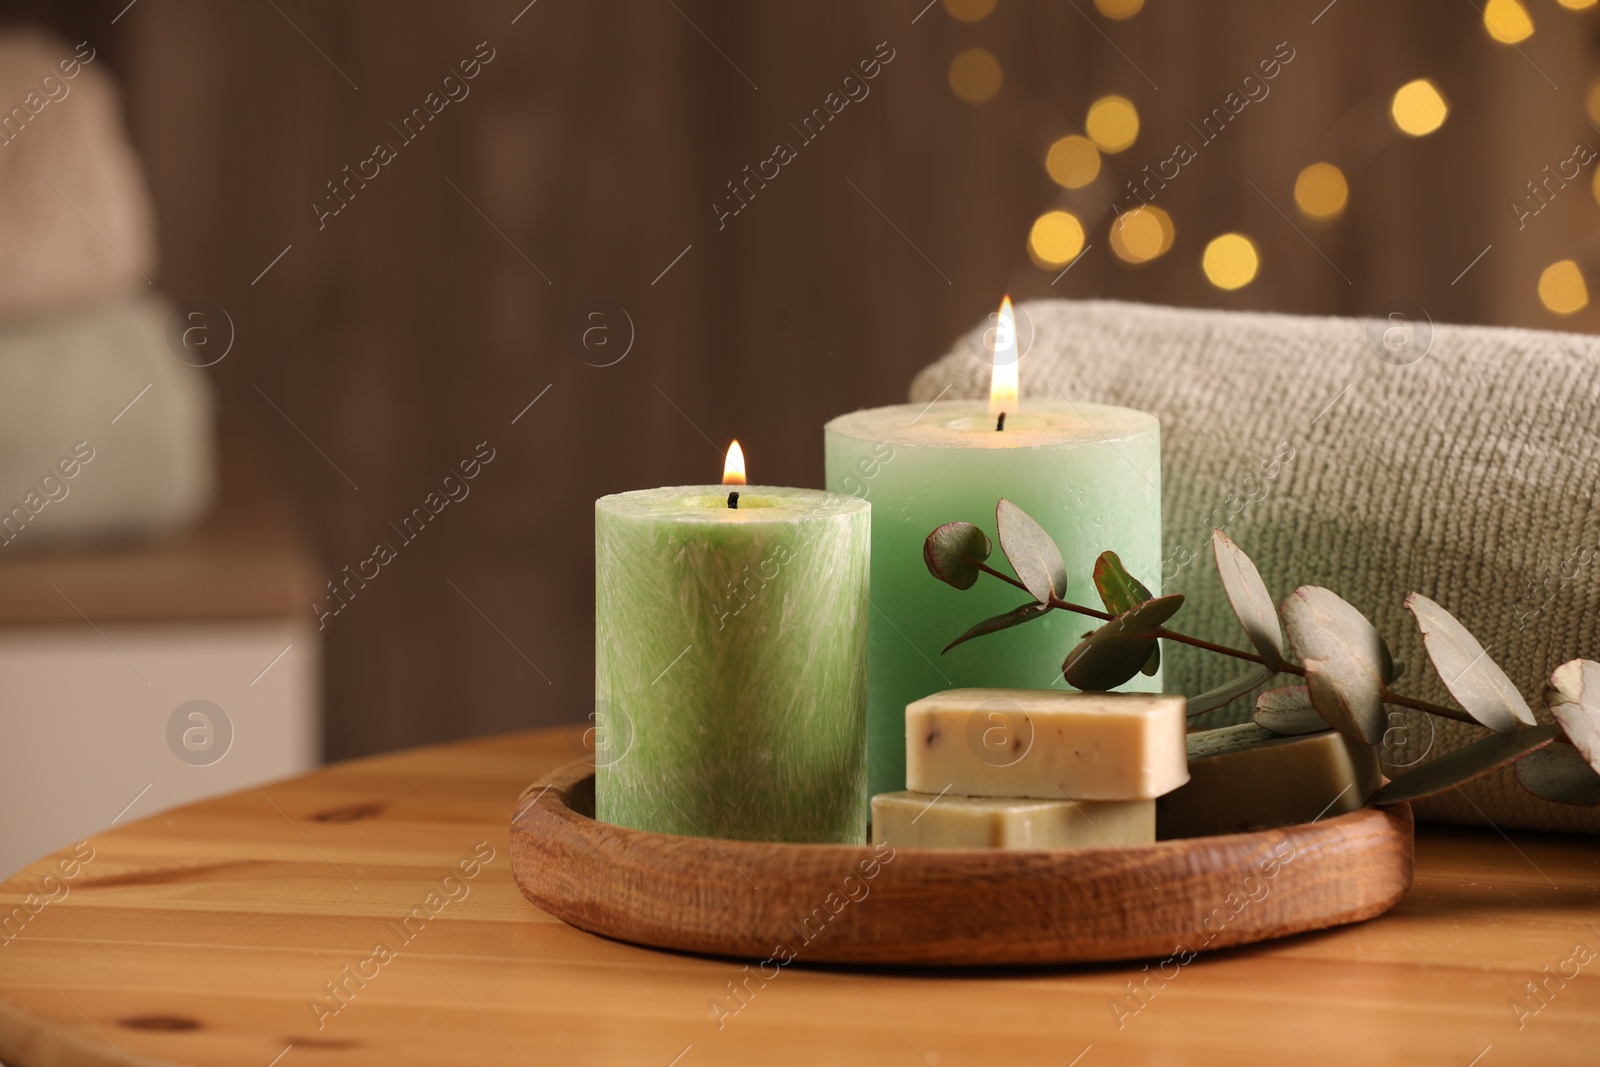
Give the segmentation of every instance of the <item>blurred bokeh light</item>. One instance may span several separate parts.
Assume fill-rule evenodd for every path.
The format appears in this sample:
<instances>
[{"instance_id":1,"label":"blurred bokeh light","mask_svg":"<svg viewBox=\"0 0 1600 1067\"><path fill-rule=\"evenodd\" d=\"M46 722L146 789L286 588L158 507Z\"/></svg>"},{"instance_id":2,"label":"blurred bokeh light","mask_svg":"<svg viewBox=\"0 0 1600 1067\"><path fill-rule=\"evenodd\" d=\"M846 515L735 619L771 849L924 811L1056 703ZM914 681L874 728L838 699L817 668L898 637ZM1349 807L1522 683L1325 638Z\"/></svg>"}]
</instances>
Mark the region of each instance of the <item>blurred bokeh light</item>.
<instances>
[{"instance_id":1,"label":"blurred bokeh light","mask_svg":"<svg viewBox=\"0 0 1600 1067\"><path fill-rule=\"evenodd\" d=\"M1101 151L1114 154L1125 150L1135 144L1140 128L1140 122L1137 110L1131 101L1119 95L1108 95L1096 100L1088 110L1085 126L1087 135Z\"/></svg>"},{"instance_id":2,"label":"blurred bokeh light","mask_svg":"<svg viewBox=\"0 0 1600 1067\"><path fill-rule=\"evenodd\" d=\"M1540 300L1546 308L1557 314L1566 315L1576 312L1588 304L1588 294L1585 280L1579 267L1573 260L1567 259L1551 264L1541 273L1537 289Z\"/></svg>"},{"instance_id":3,"label":"blurred bokeh light","mask_svg":"<svg viewBox=\"0 0 1600 1067\"><path fill-rule=\"evenodd\" d=\"M1211 240L1206 246L1202 259L1202 269L1208 281L1219 289L1234 290L1249 284L1255 277L1259 268L1259 255L1253 242L1242 234L1234 233L1225 233Z\"/></svg>"},{"instance_id":4,"label":"blurred bokeh light","mask_svg":"<svg viewBox=\"0 0 1600 1067\"><path fill-rule=\"evenodd\" d=\"M1436 86L1429 79L1416 79L1402 86L1394 95L1391 105L1391 116L1397 128L1408 135L1419 137L1435 132L1444 122L1448 113L1448 105Z\"/></svg>"},{"instance_id":5,"label":"blurred bokeh light","mask_svg":"<svg viewBox=\"0 0 1600 1067\"><path fill-rule=\"evenodd\" d=\"M1101 155L1090 138L1074 134L1060 138L1051 145L1046 156L1046 168L1053 181L1064 188L1073 189L1084 187L1092 182L1101 170Z\"/></svg>"},{"instance_id":6,"label":"blurred bokeh light","mask_svg":"<svg viewBox=\"0 0 1600 1067\"><path fill-rule=\"evenodd\" d=\"M1043 267L1052 268L1065 265L1078 255L1084 244L1085 234L1082 224L1076 216L1064 210L1052 210L1038 217L1031 228L1028 241L1028 251L1035 263Z\"/></svg>"},{"instance_id":7,"label":"blurred bokeh light","mask_svg":"<svg viewBox=\"0 0 1600 1067\"><path fill-rule=\"evenodd\" d=\"M995 7L996 0L943 0L945 9L951 17L959 21L970 23L979 21L990 15Z\"/></svg>"},{"instance_id":8,"label":"blurred bokeh light","mask_svg":"<svg viewBox=\"0 0 1600 1067\"><path fill-rule=\"evenodd\" d=\"M949 84L956 96L969 103L979 103L989 100L998 93L1002 82L1002 69L998 60L989 50L975 46L960 53L951 62L948 74Z\"/></svg>"},{"instance_id":9,"label":"blurred bokeh light","mask_svg":"<svg viewBox=\"0 0 1600 1067\"><path fill-rule=\"evenodd\" d=\"M1534 26L1528 11L1519 0L1489 0L1483 9L1483 23L1491 38L1502 43L1516 44L1530 37L1534 31Z\"/></svg>"},{"instance_id":10,"label":"blurred bokeh light","mask_svg":"<svg viewBox=\"0 0 1600 1067\"><path fill-rule=\"evenodd\" d=\"M1123 20L1131 17L1139 12L1144 7L1144 0L1095 0L1095 5L1101 14L1108 18L1115 20Z\"/></svg>"},{"instance_id":11,"label":"blurred bokeh light","mask_svg":"<svg viewBox=\"0 0 1600 1067\"><path fill-rule=\"evenodd\" d=\"M1115 254L1125 262L1135 264L1147 262L1160 256L1170 249L1175 233L1171 218L1164 210L1153 205L1144 205L1120 214L1111 222L1109 236L1110 243Z\"/></svg>"},{"instance_id":12,"label":"blurred bokeh light","mask_svg":"<svg viewBox=\"0 0 1600 1067\"><path fill-rule=\"evenodd\" d=\"M1297 207L1308 218L1319 221L1329 221L1342 215L1348 200L1348 185L1344 174L1338 167L1326 162L1320 162L1309 165L1299 172L1294 189L1294 196Z\"/></svg>"}]
</instances>

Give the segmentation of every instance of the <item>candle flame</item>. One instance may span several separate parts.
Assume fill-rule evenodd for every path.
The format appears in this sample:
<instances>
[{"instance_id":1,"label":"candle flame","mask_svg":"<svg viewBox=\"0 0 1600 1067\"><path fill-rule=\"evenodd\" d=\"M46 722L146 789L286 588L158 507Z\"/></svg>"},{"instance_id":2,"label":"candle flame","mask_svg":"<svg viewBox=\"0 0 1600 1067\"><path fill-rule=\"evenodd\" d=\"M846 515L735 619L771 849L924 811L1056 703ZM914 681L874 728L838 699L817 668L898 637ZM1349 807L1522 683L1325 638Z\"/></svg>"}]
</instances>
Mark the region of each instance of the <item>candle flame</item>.
<instances>
[{"instance_id":1,"label":"candle flame","mask_svg":"<svg viewBox=\"0 0 1600 1067\"><path fill-rule=\"evenodd\" d=\"M744 455L738 441L734 439L727 453L722 481L723 485L742 485L747 484Z\"/></svg>"},{"instance_id":2,"label":"candle flame","mask_svg":"<svg viewBox=\"0 0 1600 1067\"><path fill-rule=\"evenodd\" d=\"M993 359L989 413L992 418L1004 413L1015 413L1019 404L1018 341L1012 304L1008 295L1003 298L997 318L997 324L994 330Z\"/></svg>"}]
</instances>

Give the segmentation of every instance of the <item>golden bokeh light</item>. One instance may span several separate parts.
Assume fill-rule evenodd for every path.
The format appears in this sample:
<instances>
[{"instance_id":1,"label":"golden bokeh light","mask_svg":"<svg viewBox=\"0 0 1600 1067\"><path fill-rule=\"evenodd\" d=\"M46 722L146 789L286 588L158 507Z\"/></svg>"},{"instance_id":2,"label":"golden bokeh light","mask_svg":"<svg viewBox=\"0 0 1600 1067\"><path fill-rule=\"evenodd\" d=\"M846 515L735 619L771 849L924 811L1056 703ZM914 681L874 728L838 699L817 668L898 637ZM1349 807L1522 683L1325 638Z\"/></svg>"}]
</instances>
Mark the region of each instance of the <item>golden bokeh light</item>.
<instances>
[{"instance_id":1,"label":"golden bokeh light","mask_svg":"<svg viewBox=\"0 0 1600 1067\"><path fill-rule=\"evenodd\" d=\"M1103 16L1115 20L1123 20L1131 17L1139 12L1144 7L1144 0L1095 0L1095 6Z\"/></svg>"},{"instance_id":2,"label":"golden bokeh light","mask_svg":"<svg viewBox=\"0 0 1600 1067\"><path fill-rule=\"evenodd\" d=\"M1114 154L1123 151L1132 145L1137 138L1140 126L1139 115L1131 101L1119 95L1108 95L1095 101L1088 110L1085 126L1087 135L1102 152Z\"/></svg>"},{"instance_id":3,"label":"golden bokeh light","mask_svg":"<svg viewBox=\"0 0 1600 1067\"><path fill-rule=\"evenodd\" d=\"M1138 264L1153 260L1168 251L1172 244L1175 232L1170 216L1163 209L1150 205L1142 205L1114 217L1110 225L1109 240L1114 253L1125 262Z\"/></svg>"},{"instance_id":4,"label":"golden bokeh light","mask_svg":"<svg viewBox=\"0 0 1600 1067\"><path fill-rule=\"evenodd\" d=\"M1557 0L1561 6L1570 10L1583 10L1593 6L1598 0Z\"/></svg>"},{"instance_id":5,"label":"golden bokeh light","mask_svg":"<svg viewBox=\"0 0 1600 1067\"><path fill-rule=\"evenodd\" d=\"M1343 213L1348 199L1348 184L1341 170L1332 164L1324 162L1310 164L1299 172L1294 189L1294 199L1301 212L1310 219L1324 221L1335 219Z\"/></svg>"},{"instance_id":6,"label":"golden bokeh light","mask_svg":"<svg viewBox=\"0 0 1600 1067\"><path fill-rule=\"evenodd\" d=\"M948 78L951 89L959 98L969 103L979 103L989 100L999 91L1002 81L1002 70L998 59L987 49L976 47L961 52L952 59L948 72Z\"/></svg>"},{"instance_id":7,"label":"golden bokeh light","mask_svg":"<svg viewBox=\"0 0 1600 1067\"><path fill-rule=\"evenodd\" d=\"M1395 93L1391 105L1391 116L1396 128L1410 136L1419 137L1432 133L1442 125L1448 113L1448 105L1436 86L1429 79L1416 79L1404 85Z\"/></svg>"},{"instance_id":8,"label":"golden bokeh light","mask_svg":"<svg viewBox=\"0 0 1600 1067\"><path fill-rule=\"evenodd\" d=\"M995 7L996 0L944 0L944 7L950 16L960 22L972 23L982 20L992 13Z\"/></svg>"},{"instance_id":9,"label":"golden bokeh light","mask_svg":"<svg viewBox=\"0 0 1600 1067\"><path fill-rule=\"evenodd\" d=\"M1046 156L1046 169L1053 181L1064 188L1075 189L1088 185L1099 173L1101 166L1100 153L1091 140L1083 136L1074 134L1060 138L1051 145Z\"/></svg>"},{"instance_id":10,"label":"golden bokeh light","mask_svg":"<svg viewBox=\"0 0 1600 1067\"><path fill-rule=\"evenodd\" d=\"M1600 78L1596 78L1591 84L1586 95L1586 110L1591 121L1600 123Z\"/></svg>"},{"instance_id":11,"label":"golden bokeh light","mask_svg":"<svg viewBox=\"0 0 1600 1067\"><path fill-rule=\"evenodd\" d=\"M1486 30L1491 38L1502 43L1516 44L1530 37L1535 29L1530 15L1520 0L1488 0L1483 9L1483 22Z\"/></svg>"},{"instance_id":12,"label":"golden bokeh light","mask_svg":"<svg viewBox=\"0 0 1600 1067\"><path fill-rule=\"evenodd\" d=\"M1548 266L1541 274L1538 284L1538 296L1543 305L1552 312L1562 315L1572 314L1586 306L1589 300L1584 275L1573 260L1562 260Z\"/></svg>"},{"instance_id":13,"label":"golden bokeh light","mask_svg":"<svg viewBox=\"0 0 1600 1067\"><path fill-rule=\"evenodd\" d=\"M1031 228L1028 240L1028 251L1035 263L1046 268L1060 267L1072 261L1083 249L1085 238L1083 226L1076 216L1064 210L1051 210L1038 217Z\"/></svg>"},{"instance_id":14,"label":"golden bokeh light","mask_svg":"<svg viewBox=\"0 0 1600 1067\"><path fill-rule=\"evenodd\" d=\"M1236 290L1248 284L1255 278L1259 268L1259 256L1255 246L1247 237L1237 233L1226 233L1215 238L1207 244L1202 257L1202 268L1208 280L1216 287L1226 290Z\"/></svg>"}]
</instances>

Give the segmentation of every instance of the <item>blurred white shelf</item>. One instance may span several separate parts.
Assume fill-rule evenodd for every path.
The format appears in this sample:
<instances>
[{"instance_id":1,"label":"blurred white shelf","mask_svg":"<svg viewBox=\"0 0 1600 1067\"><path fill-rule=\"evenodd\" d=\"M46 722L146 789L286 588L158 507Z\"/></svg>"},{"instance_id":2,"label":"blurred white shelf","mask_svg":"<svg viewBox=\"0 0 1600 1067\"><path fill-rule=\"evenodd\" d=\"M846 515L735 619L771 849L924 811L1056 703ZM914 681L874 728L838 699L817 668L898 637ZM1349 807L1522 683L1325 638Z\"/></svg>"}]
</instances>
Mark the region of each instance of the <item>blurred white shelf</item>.
<instances>
[{"instance_id":1,"label":"blurred white shelf","mask_svg":"<svg viewBox=\"0 0 1600 1067\"><path fill-rule=\"evenodd\" d=\"M286 500L268 466L240 443L223 440L219 504L206 521L178 536L151 542L49 546L15 542L0 549L0 878L57 847L179 804L305 771L320 760L321 646L310 605L316 587L315 568L289 521ZM173 714L193 700L210 703L183 710L169 738Z\"/></svg>"},{"instance_id":2,"label":"blurred white shelf","mask_svg":"<svg viewBox=\"0 0 1600 1067\"><path fill-rule=\"evenodd\" d=\"M0 640L0 878L67 843L186 802L301 772L317 763L320 742L318 717L319 651L315 628L307 620L129 625L4 629ZM175 712L192 701L206 701L179 714L180 730L168 728Z\"/></svg>"}]
</instances>

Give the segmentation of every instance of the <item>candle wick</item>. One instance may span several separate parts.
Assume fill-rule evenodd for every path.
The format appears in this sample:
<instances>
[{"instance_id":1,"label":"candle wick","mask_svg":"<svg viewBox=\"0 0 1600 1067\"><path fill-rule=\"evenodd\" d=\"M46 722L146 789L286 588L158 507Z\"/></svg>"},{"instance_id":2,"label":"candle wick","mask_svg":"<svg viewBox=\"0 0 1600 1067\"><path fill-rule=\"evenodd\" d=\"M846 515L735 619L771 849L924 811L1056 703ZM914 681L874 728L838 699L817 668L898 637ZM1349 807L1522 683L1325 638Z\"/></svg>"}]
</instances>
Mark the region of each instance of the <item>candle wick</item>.
<instances>
[{"instance_id":1,"label":"candle wick","mask_svg":"<svg viewBox=\"0 0 1600 1067\"><path fill-rule=\"evenodd\" d=\"M727 505L729 509L738 509L739 491L733 491L729 493L727 500Z\"/></svg>"},{"instance_id":2,"label":"candle wick","mask_svg":"<svg viewBox=\"0 0 1600 1067\"><path fill-rule=\"evenodd\" d=\"M998 414L996 429L997 432L1003 431L1006 417L1006 413L1003 411Z\"/></svg>"}]
</instances>

